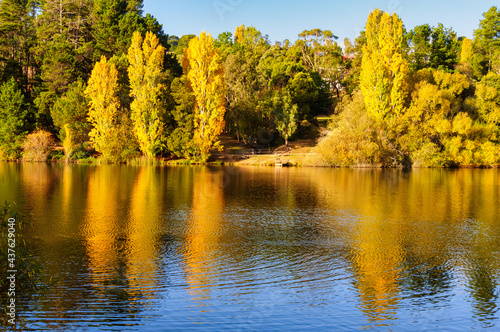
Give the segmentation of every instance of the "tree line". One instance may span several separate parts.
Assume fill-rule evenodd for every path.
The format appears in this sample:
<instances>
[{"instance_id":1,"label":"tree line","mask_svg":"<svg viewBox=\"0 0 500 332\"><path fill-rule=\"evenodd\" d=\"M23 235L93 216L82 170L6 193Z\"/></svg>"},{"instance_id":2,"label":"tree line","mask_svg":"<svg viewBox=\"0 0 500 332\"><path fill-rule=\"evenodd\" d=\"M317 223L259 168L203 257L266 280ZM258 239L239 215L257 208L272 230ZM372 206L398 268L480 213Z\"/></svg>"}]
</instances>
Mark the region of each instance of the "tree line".
<instances>
[{"instance_id":1,"label":"tree line","mask_svg":"<svg viewBox=\"0 0 500 332\"><path fill-rule=\"evenodd\" d=\"M365 29L352 47L354 58L351 77L355 77L354 89L343 98L337 109L339 113L330 125L331 132L315 147L318 154L317 163L336 166L369 165L407 167L480 166L498 166L500 162L500 11L493 6L483 17L474 33L474 40L458 37L453 30L440 24L436 28L425 25L418 26L409 32L405 31L402 20L395 14L391 15L376 9L369 15Z\"/></svg>"},{"instance_id":2,"label":"tree line","mask_svg":"<svg viewBox=\"0 0 500 332\"><path fill-rule=\"evenodd\" d=\"M254 27L239 26L233 32L223 32L215 38L203 31L200 35L168 36L154 17L143 13L141 0L2 0L0 5L0 155L5 159L28 158L30 150L47 149L52 137L57 137L64 149L64 158L82 159L97 151L105 161L120 162L142 155L150 159L161 154L205 162L212 152L222 148L218 137L224 132L249 145L265 145L288 144L289 139L306 136L317 123L317 115L334 114L329 129L316 148L318 164L341 166L372 164L388 166L409 166L496 165L500 163L499 139L500 103L500 12L495 6L485 13L472 40L459 36L449 27L421 25L407 32L398 16L376 10L370 14L365 28L354 42L346 39L342 49L332 31L318 29L304 30L293 44L288 40L273 43Z\"/></svg>"}]
</instances>

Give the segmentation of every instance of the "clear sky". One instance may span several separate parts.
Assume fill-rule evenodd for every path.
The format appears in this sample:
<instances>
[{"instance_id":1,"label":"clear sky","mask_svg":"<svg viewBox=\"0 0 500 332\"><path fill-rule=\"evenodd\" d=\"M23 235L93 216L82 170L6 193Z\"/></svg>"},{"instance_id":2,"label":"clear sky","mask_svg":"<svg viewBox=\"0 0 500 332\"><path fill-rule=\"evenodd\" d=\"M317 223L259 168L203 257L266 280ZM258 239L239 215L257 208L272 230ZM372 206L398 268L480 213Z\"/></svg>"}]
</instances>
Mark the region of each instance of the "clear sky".
<instances>
[{"instance_id":1,"label":"clear sky","mask_svg":"<svg viewBox=\"0 0 500 332\"><path fill-rule=\"evenodd\" d=\"M144 12L152 14L161 23L166 34L181 36L185 34L198 34L204 30L211 33L213 37L224 31L234 32L235 28L242 24L255 27L264 34L267 34L272 42L288 39L294 43L299 33L306 29L318 28L331 31L338 36L341 43L345 37L354 40L364 26L369 13L376 8L392 13L396 12L402 19L407 31L420 24L429 24L433 27L442 22L445 27L452 27L458 35L471 38L481 19L483 13L493 6L500 6L499 0L360 0L311 0L305 1L289 0L144 0Z\"/></svg>"}]
</instances>

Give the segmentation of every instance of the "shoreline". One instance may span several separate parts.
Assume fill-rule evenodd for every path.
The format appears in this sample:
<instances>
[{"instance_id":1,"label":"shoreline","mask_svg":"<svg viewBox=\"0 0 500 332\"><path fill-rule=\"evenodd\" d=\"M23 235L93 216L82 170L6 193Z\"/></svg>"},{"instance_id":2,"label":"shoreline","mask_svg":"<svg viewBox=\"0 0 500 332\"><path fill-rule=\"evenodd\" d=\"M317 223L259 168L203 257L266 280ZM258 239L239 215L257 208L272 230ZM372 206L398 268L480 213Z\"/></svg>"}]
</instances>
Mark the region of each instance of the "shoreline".
<instances>
[{"instance_id":1,"label":"shoreline","mask_svg":"<svg viewBox=\"0 0 500 332\"><path fill-rule=\"evenodd\" d=\"M67 160L26 161L21 159L13 160L0 160L0 162L21 164L28 163L65 164L94 166L111 165L136 166L216 166L259 167L296 167L319 168L356 169L429 169L498 169L500 166L496 165L464 165L437 167L394 167L365 164L350 166L315 165L309 162L308 158L315 153L304 153L300 154L293 154L281 156L281 161L282 165L275 165L276 155L259 155L244 157L227 157L209 161L204 163L187 161L187 159L160 159L148 160L143 158L139 158L120 163L113 163L102 161L98 159L90 160L86 159L65 161Z\"/></svg>"}]
</instances>

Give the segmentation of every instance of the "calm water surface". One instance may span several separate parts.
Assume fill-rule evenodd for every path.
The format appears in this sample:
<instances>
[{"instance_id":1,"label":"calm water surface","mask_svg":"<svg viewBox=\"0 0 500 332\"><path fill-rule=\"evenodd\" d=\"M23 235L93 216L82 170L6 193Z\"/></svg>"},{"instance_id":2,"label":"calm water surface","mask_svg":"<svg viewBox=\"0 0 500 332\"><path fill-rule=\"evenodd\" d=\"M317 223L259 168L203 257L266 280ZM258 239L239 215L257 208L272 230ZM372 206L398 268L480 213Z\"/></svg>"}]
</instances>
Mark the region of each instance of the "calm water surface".
<instances>
[{"instance_id":1,"label":"calm water surface","mask_svg":"<svg viewBox=\"0 0 500 332\"><path fill-rule=\"evenodd\" d=\"M90 166L0 163L0 200L14 200L33 221L30 245L44 265L43 278L50 286L44 297L30 304L30 309L19 314L26 317L32 330L89 331L174 331L178 330L285 331L319 330L336 331L362 329L385 331L500 329L499 297L500 263L500 170L351 170L298 168L162 167Z\"/></svg>"}]
</instances>

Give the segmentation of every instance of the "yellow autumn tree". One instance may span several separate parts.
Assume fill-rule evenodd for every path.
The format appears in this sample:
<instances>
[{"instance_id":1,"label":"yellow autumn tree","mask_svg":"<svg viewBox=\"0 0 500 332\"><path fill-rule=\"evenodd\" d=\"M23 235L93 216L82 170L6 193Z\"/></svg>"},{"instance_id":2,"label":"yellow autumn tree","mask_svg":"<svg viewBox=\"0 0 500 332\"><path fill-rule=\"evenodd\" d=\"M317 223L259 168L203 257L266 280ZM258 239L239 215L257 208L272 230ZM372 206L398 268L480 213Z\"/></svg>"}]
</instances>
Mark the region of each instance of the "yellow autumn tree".
<instances>
[{"instance_id":1,"label":"yellow autumn tree","mask_svg":"<svg viewBox=\"0 0 500 332\"><path fill-rule=\"evenodd\" d=\"M461 48L460 59L460 63L471 63L471 62L473 55L472 41L468 38L464 38L462 41Z\"/></svg>"},{"instance_id":2,"label":"yellow autumn tree","mask_svg":"<svg viewBox=\"0 0 500 332\"><path fill-rule=\"evenodd\" d=\"M214 149L223 149L218 139L224 127L224 116L225 112L224 97L224 76L222 64L222 59L218 51L214 46L212 36L204 31L197 37L193 38L190 42L185 54L185 66L188 70L187 75L188 79L196 100L194 116L194 126L195 130L193 140L196 151L195 158L200 161L206 161L210 155L210 151Z\"/></svg>"},{"instance_id":3,"label":"yellow autumn tree","mask_svg":"<svg viewBox=\"0 0 500 332\"><path fill-rule=\"evenodd\" d=\"M89 122L92 123L93 127L89 134L93 146L96 151L101 152L105 160L112 156L113 150L108 147L113 138L113 132L117 123L118 112L120 103L117 95L118 87L118 72L114 64L108 63L105 56L102 56L100 61L96 63L89 79L85 93L90 99L89 105L90 107L88 117Z\"/></svg>"},{"instance_id":4,"label":"yellow autumn tree","mask_svg":"<svg viewBox=\"0 0 500 332\"><path fill-rule=\"evenodd\" d=\"M162 119L164 108L161 97L166 88L165 82L165 75L163 71L163 63L165 48L159 44L159 40L152 32L148 32L143 40L140 33L136 31L133 35L131 45L128 51L128 55L129 65L128 70L131 90L130 95L133 99L131 106L131 118L133 122L134 133L139 143L141 151L149 158L153 158L158 151L163 145L163 135L164 125Z\"/></svg>"},{"instance_id":5,"label":"yellow autumn tree","mask_svg":"<svg viewBox=\"0 0 500 332\"><path fill-rule=\"evenodd\" d=\"M456 69L463 74L472 79L473 75L472 62L474 54L473 49L472 41L468 38L464 38L461 43L460 60L458 64Z\"/></svg>"},{"instance_id":6,"label":"yellow autumn tree","mask_svg":"<svg viewBox=\"0 0 500 332\"><path fill-rule=\"evenodd\" d=\"M403 55L403 24L401 20L395 13L391 15L378 9L369 14L365 33L367 42L363 49L362 66L360 87L364 97L367 111L375 118L381 120L397 116L403 112L405 99L407 93L406 78L408 70L408 65Z\"/></svg>"}]
</instances>

